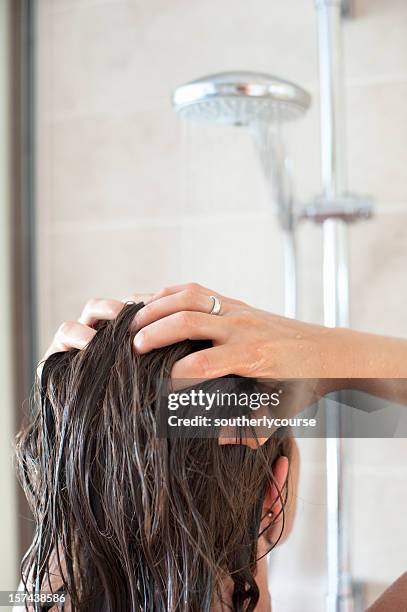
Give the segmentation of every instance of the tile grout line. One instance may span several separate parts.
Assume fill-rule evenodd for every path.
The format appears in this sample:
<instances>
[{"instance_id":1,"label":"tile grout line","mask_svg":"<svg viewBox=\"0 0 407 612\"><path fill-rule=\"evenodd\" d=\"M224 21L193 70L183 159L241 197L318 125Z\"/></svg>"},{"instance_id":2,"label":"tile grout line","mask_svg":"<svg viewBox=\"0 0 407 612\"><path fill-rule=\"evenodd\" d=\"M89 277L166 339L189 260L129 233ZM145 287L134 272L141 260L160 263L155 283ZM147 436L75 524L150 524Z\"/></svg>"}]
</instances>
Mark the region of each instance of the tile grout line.
<instances>
[{"instance_id":1,"label":"tile grout line","mask_svg":"<svg viewBox=\"0 0 407 612\"><path fill-rule=\"evenodd\" d=\"M264 211L209 215L169 217L169 216L124 218L120 220L115 218L96 223L92 221L78 222L49 222L41 230L44 234L53 235L76 233L89 233L97 231L105 232L114 231L169 228L178 228L194 226L201 224L210 225L245 222L273 221L277 218L272 212ZM393 214L407 214L407 204L392 203L386 206L382 204L376 210L376 215L372 220L382 217L386 217Z\"/></svg>"}]
</instances>

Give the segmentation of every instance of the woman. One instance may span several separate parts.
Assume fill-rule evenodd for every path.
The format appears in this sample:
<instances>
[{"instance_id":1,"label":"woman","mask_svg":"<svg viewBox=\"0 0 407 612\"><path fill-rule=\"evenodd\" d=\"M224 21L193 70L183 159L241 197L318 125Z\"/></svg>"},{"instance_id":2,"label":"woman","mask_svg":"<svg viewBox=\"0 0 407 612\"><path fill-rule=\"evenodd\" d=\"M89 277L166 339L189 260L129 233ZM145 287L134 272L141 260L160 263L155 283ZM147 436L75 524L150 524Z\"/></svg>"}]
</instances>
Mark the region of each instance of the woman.
<instances>
[{"instance_id":1,"label":"woman","mask_svg":"<svg viewBox=\"0 0 407 612\"><path fill-rule=\"evenodd\" d=\"M291 378L307 378L318 379L318 393L322 395L345 387L368 391L373 394L407 403L407 394L403 378L407 378L407 341L337 328L332 329L280 317L251 307L239 301L227 298L197 284L188 284L167 288L153 295L132 297L132 301L144 300L145 306L137 312L131 324L135 334L133 343L135 355L147 355L152 351L187 339L212 341L207 348L180 356L172 366L171 373L175 385L178 379L210 379L231 374L242 376L280 379ZM114 320L127 300L91 300L85 307L79 320L62 324L44 358L56 352L85 348L96 335L95 322L99 320ZM264 565L258 564L257 580L263 575L262 592L266 591ZM384 379L394 379L390 386Z\"/></svg>"},{"instance_id":2,"label":"woman","mask_svg":"<svg viewBox=\"0 0 407 612\"><path fill-rule=\"evenodd\" d=\"M22 563L22 577L28 591L51 591L66 595L65 610L84 612L138 612L142 611L195 612L232 610L265 612L270 609L267 589L264 557L282 536L288 498L288 468L291 455L291 440L273 436L262 444L220 444L218 438L183 437L168 439L160 435L159 426L165 382L176 362L209 347L207 342L185 341L144 354L134 353L133 344L136 333L132 323L143 304L125 304L111 321L93 321L95 335L84 349L49 355L42 367L40 394L29 424L19 435L17 450L20 477L34 516L36 528L32 545ZM228 380L225 391L256 389L256 383L235 377ZM213 382L205 386L207 392L214 388ZM39 604L28 609L46 610Z\"/></svg>"}]
</instances>

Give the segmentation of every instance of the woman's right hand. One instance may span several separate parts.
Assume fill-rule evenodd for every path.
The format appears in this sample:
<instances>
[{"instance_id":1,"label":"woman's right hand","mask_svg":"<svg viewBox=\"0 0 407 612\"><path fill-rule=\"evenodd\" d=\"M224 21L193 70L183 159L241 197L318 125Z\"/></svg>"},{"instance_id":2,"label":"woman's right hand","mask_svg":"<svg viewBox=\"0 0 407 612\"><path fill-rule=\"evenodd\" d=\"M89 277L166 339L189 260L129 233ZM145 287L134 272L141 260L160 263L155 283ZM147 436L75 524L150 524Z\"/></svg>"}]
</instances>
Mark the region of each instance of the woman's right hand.
<instances>
[{"instance_id":1,"label":"woman's right hand","mask_svg":"<svg viewBox=\"0 0 407 612\"><path fill-rule=\"evenodd\" d=\"M62 323L57 330L51 343L39 363L37 369L37 374L40 378L44 363L49 356L54 353L67 351L73 349L84 349L97 332L93 327L98 320L114 320L127 302L143 302L147 304L152 294L141 294L128 297L124 300L97 298L90 299L86 304L78 320L69 320Z\"/></svg>"}]
</instances>

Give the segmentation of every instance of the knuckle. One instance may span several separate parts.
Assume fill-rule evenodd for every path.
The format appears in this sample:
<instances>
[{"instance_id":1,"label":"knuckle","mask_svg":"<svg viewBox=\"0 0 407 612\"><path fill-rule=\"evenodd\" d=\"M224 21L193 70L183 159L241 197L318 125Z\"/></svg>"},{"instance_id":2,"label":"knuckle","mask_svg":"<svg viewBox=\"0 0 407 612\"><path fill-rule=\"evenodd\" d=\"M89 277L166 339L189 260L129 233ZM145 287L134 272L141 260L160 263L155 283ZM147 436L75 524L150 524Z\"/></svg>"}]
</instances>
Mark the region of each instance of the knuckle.
<instances>
[{"instance_id":1,"label":"knuckle","mask_svg":"<svg viewBox=\"0 0 407 612\"><path fill-rule=\"evenodd\" d=\"M209 376L211 369L210 365L210 361L207 355L203 352L199 352L194 353L190 356L192 368L195 373L196 377L200 378L200 377L204 378Z\"/></svg>"},{"instance_id":2,"label":"knuckle","mask_svg":"<svg viewBox=\"0 0 407 612\"><path fill-rule=\"evenodd\" d=\"M93 311L101 301L99 298L90 298L85 305L85 310L88 311Z\"/></svg>"},{"instance_id":3,"label":"knuckle","mask_svg":"<svg viewBox=\"0 0 407 612\"><path fill-rule=\"evenodd\" d=\"M93 317L101 319L111 319L116 317L119 312L123 307L123 302L108 298L91 298L86 304L82 314L82 316L86 316Z\"/></svg>"},{"instance_id":4,"label":"knuckle","mask_svg":"<svg viewBox=\"0 0 407 612\"><path fill-rule=\"evenodd\" d=\"M57 331L57 336L61 336L61 337L69 335L72 331L75 325L75 321L64 321L59 327Z\"/></svg>"},{"instance_id":5,"label":"knuckle","mask_svg":"<svg viewBox=\"0 0 407 612\"><path fill-rule=\"evenodd\" d=\"M108 299L104 299L99 302L101 309L105 314L105 316L111 318L115 318L123 308L123 304L114 300Z\"/></svg>"},{"instance_id":6,"label":"knuckle","mask_svg":"<svg viewBox=\"0 0 407 612\"><path fill-rule=\"evenodd\" d=\"M170 294L171 292L171 291L170 287L164 287L158 292L157 297L164 297Z\"/></svg>"},{"instance_id":7,"label":"knuckle","mask_svg":"<svg viewBox=\"0 0 407 612\"><path fill-rule=\"evenodd\" d=\"M156 310L154 303L142 307L135 315L136 326L142 327L155 318L155 314Z\"/></svg>"},{"instance_id":8,"label":"knuckle","mask_svg":"<svg viewBox=\"0 0 407 612\"><path fill-rule=\"evenodd\" d=\"M187 289L182 292L182 303L186 306L190 306L194 304L197 293L196 289L194 289L190 287L187 288Z\"/></svg>"},{"instance_id":9,"label":"knuckle","mask_svg":"<svg viewBox=\"0 0 407 612\"><path fill-rule=\"evenodd\" d=\"M176 314L176 316L177 322L183 327L189 330L195 327L195 320L194 313L192 312L186 311L182 311Z\"/></svg>"},{"instance_id":10,"label":"knuckle","mask_svg":"<svg viewBox=\"0 0 407 612\"><path fill-rule=\"evenodd\" d=\"M247 327L252 325L253 323L253 318L249 309L241 309L234 317L236 323L240 326L242 326Z\"/></svg>"},{"instance_id":11,"label":"knuckle","mask_svg":"<svg viewBox=\"0 0 407 612\"><path fill-rule=\"evenodd\" d=\"M201 288L201 286L197 283L195 282L191 282L186 284L186 290L192 292L190 293L196 294Z\"/></svg>"},{"instance_id":12,"label":"knuckle","mask_svg":"<svg viewBox=\"0 0 407 612\"><path fill-rule=\"evenodd\" d=\"M154 303L152 303L144 306L137 312L136 317L136 318L140 321L144 319L148 319L154 312Z\"/></svg>"}]
</instances>

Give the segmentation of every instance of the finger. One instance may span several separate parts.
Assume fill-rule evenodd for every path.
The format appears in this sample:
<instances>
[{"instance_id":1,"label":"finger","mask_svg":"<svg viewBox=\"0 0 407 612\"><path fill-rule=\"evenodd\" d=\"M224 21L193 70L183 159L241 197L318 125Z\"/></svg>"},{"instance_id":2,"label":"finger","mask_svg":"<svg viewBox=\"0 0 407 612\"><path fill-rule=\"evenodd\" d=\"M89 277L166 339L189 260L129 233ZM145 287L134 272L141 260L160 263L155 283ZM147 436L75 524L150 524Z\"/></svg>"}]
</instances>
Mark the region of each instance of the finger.
<instances>
[{"instance_id":1,"label":"finger","mask_svg":"<svg viewBox=\"0 0 407 612\"><path fill-rule=\"evenodd\" d=\"M123 308L125 302L113 299L101 299L95 298L88 301L81 314L78 322L87 326L92 326L99 320L114 320Z\"/></svg>"},{"instance_id":2,"label":"finger","mask_svg":"<svg viewBox=\"0 0 407 612\"><path fill-rule=\"evenodd\" d=\"M46 358L51 354L58 351L65 351L73 348L84 349L93 338L97 332L94 329L76 321L66 321L58 329L50 348L48 350L45 355Z\"/></svg>"},{"instance_id":3,"label":"finger","mask_svg":"<svg viewBox=\"0 0 407 612\"><path fill-rule=\"evenodd\" d=\"M55 335L53 341L40 362L39 363L37 369L37 373L40 377L44 363L49 356L57 352L67 351L73 348L81 349L85 348L92 339L97 331L89 327L76 321L67 321L60 326Z\"/></svg>"},{"instance_id":4,"label":"finger","mask_svg":"<svg viewBox=\"0 0 407 612\"><path fill-rule=\"evenodd\" d=\"M152 301L139 311L135 316L133 325L135 329L140 329L158 320L181 311L194 311L209 314L213 306L213 302L209 296L197 290L188 288ZM226 304L222 302L222 308L221 313L225 315Z\"/></svg>"},{"instance_id":5,"label":"finger","mask_svg":"<svg viewBox=\"0 0 407 612\"><path fill-rule=\"evenodd\" d=\"M141 294L133 294L125 298L123 301L125 303L131 302L136 304L142 302L145 304L149 303L153 295L152 293L145 293Z\"/></svg>"},{"instance_id":6,"label":"finger","mask_svg":"<svg viewBox=\"0 0 407 612\"><path fill-rule=\"evenodd\" d=\"M151 302L156 300L185 290L189 290L199 292L208 295L214 294L214 292L208 288L204 287L197 283L184 283L164 288L152 295Z\"/></svg>"},{"instance_id":7,"label":"finger","mask_svg":"<svg viewBox=\"0 0 407 612\"><path fill-rule=\"evenodd\" d=\"M171 286L172 287L167 287L152 295L149 302L153 302L162 298L184 291L195 292L203 294L207 296L215 295L222 300L222 304L227 302L230 306L232 305L241 306L245 304L242 301L225 296L220 293L196 283L188 283Z\"/></svg>"},{"instance_id":8,"label":"finger","mask_svg":"<svg viewBox=\"0 0 407 612\"><path fill-rule=\"evenodd\" d=\"M229 346L217 346L194 352L177 361L173 367L171 375L172 380L176 386L186 380L203 381L233 374L242 375L242 367L236 358L236 351Z\"/></svg>"},{"instance_id":9,"label":"finger","mask_svg":"<svg viewBox=\"0 0 407 612\"><path fill-rule=\"evenodd\" d=\"M134 341L134 345L137 352L142 354L158 348L170 345L183 340L189 339L193 340L206 339L221 343L225 341L227 337L228 322L226 318L211 315L198 312L181 311L158 320L140 330L135 336Z\"/></svg>"}]
</instances>

